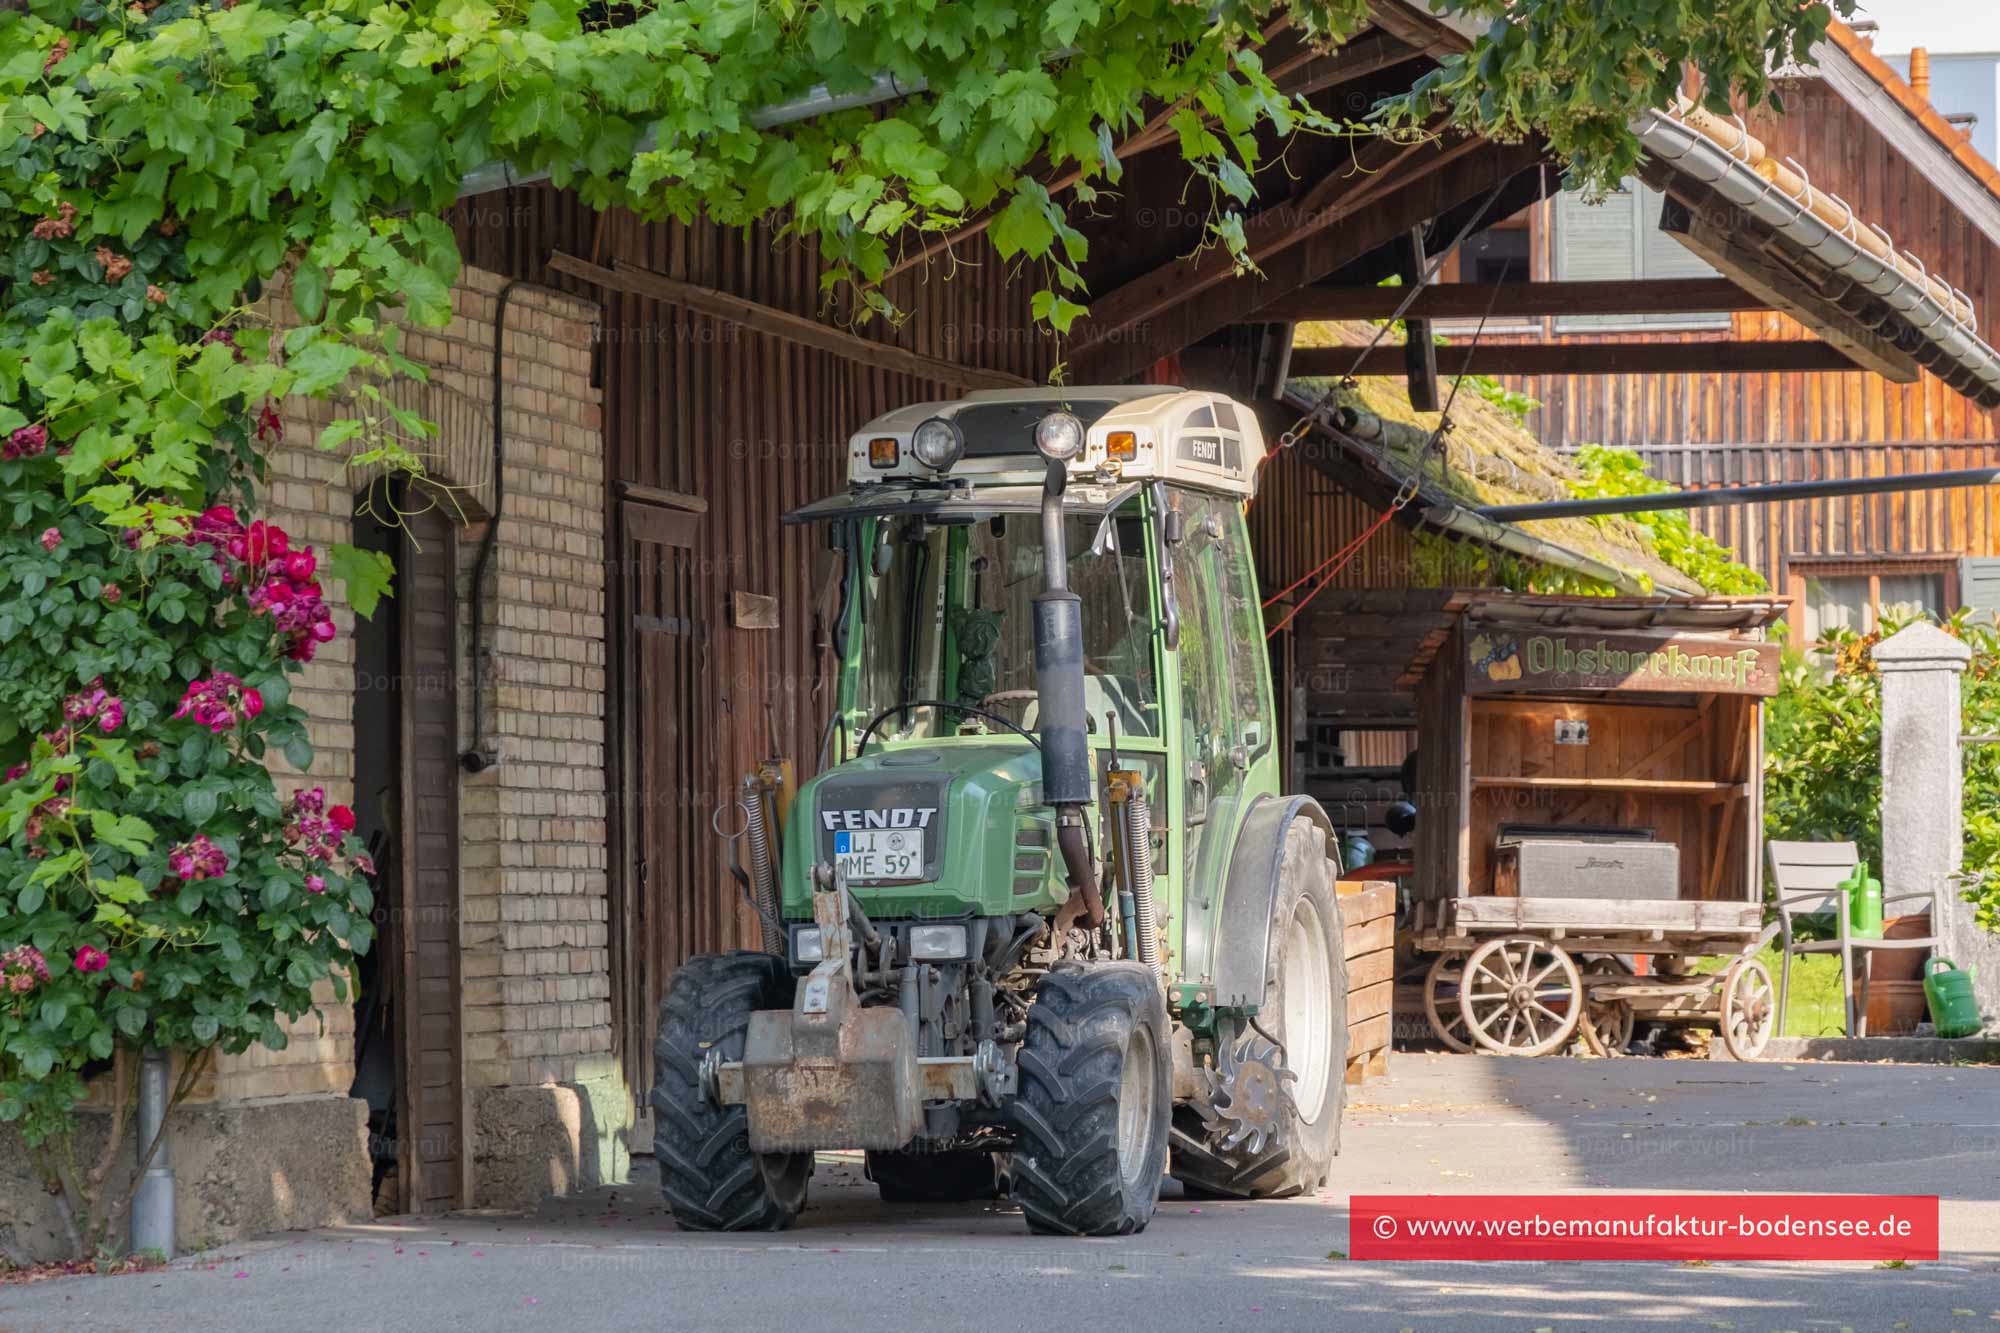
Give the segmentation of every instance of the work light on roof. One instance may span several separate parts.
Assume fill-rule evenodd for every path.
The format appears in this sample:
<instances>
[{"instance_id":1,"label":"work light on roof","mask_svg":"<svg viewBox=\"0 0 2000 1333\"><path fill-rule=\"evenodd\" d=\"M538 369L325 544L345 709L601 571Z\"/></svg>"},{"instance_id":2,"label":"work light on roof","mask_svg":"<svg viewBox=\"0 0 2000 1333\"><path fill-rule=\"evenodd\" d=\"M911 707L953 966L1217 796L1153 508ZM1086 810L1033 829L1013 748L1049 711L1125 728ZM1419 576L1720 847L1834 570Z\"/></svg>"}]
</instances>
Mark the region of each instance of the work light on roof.
<instances>
[{"instance_id":1,"label":"work light on roof","mask_svg":"<svg viewBox=\"0 0 2000 1333\"><path fill-rule=\"evenodd\" d=\"M1053 461L1068 462L1081 454L1085 441L1085 428L1078 418L1068 413L1057 411L1044 416L1035 426L1035 442L1037 450L1045 457Z\"/></svg>"},{"instance_id":2,"label":"work light on roof","mask_svg":"<svg viewBox=\"0 0 2000 1333\"><path fill-rule=\"evenodd\" d=\"M925 420L916 427L911 438L911 449L918 462L940 474L950 469L964 453L964 438L954 422L944 417L933 417Z\"/></svg>"}]
</instances>

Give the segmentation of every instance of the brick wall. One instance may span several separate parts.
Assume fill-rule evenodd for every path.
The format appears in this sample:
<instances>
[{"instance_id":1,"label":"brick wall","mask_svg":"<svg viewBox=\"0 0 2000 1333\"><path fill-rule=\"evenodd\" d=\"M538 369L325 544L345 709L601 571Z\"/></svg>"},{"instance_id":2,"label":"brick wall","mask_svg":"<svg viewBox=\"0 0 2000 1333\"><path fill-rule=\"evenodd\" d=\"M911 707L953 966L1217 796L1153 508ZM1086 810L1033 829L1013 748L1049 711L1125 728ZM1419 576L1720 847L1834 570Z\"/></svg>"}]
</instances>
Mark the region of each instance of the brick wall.
<instances>
[{"instance_id":1,"label":"brick wall","mask_svg":"<svg viewBox=\"0 0 2000 1333\"><path fill-rule=\"evenodd\" d=\"M610 1054L606 854L604 463L597 391L589 382L595 308L541 288L515 286L508 298L504 360L505 500L500 530L481 593L485 611L482 743L498 753L498 765L463 781L461 807L464 905L463 953L466 1084L473 1089L569 1082ZM499 279L470 273L463 317L489 350ZM460 547L462 641L468 676L471 579L486 523L469 528ZM462 691L463 734L471 736L470 681ZM488 371L474 372L490 395Z\"/></svg>"},{"instance_id":2,"label":"brick wall","mask_svg":"<svg viewBox=\"0 0 2000 1333\"><path fill-rule=\"evenodd\" d=\"M596 1073L611 1053L606 902L604 474L598 391L589 380L597 310L584 300L517 284L507 296L503 402L505 502L500 531L481 591L485 607L482 742L498 752L498 765L464 779L460 794L464 1048L468 1089L563 1083ZM445 329L410 332L402 350L431 369L430 382L399 384L394 400L440 425L439 438L417 444L440 501L468 520L458 533L461 735L470 736L474 676L469 641L473 570L493 506L491 417L494 320L503 280L482 270L466 270L455 294L456 317ZM354 497L368 478L315 446L325 423L363 408L296 400L284 404L285 437L274 455L261 513L316 548L353 540ZM352 1073L352 1018L347 1005L330 1005L293 1025L291 1046L281 1053L258 1049L221 1060L214 1086L217 1100L345 1092ZM294 697L308 712L317 753L311 780L336 801L353 801L355 674L351 611L328 589L340 633L295 680ZM302 785L278 760L281 790Z\"/></svg>"}]
</instances>

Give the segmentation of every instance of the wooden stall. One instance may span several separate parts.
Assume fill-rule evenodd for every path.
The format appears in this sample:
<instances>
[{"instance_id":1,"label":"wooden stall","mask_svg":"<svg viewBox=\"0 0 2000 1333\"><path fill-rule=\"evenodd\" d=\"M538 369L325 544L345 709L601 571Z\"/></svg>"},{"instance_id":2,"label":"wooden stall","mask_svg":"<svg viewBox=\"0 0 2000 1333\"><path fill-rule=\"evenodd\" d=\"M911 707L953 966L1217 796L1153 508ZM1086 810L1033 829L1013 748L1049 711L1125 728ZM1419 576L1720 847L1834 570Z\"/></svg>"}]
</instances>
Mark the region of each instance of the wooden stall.
<instances>
[{"instance_id":1,"label":"wooden stall","mask_svg":"<svg viewBox=\"0 0 2000 1333\"><path fill-rule=\"evenodd\" d=\"M1436 1034L1450 1045L1537 1054L1564 1048L1583 1024L1593 1045L1621 1045L1636 1016L1754 1018L1731 1045L1761 1049L1769 978L1746 956L1724 976L1697 980L1681 975L1680 960L1699 955L1744 954L1763 931L1758 849L1761 822L1762 700L1777 690L1781 650L1762 631L1786 611L1786 602L1767 598L1611 599L1498 594L1469 596L1428 662L1420 665L1417 830L1408 928L1416 949L1437 955L1426 981L1426 1005ZM1634 957L1664 960L1666 976L1633 976ZM1747 1013L1725 1013L1733 986Z\"/></svg>"}]
</instances>

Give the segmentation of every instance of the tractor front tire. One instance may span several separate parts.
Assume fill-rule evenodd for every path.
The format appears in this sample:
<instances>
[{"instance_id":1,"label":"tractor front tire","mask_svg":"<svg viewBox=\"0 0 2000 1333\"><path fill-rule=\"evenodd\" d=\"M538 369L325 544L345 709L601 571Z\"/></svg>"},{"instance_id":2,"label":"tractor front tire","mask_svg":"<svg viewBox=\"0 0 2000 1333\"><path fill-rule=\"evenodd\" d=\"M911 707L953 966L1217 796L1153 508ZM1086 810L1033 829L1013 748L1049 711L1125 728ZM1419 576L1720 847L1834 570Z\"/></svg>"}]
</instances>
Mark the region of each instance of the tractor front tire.
<instances>
[{"instance_id":1,"label":"tractor front tire","mask_svg":"<svg viewBox=\"0 0 2000 1333\"><path fill-rule=\"evenodd\" d=\"M1285 1084L1290 1094L1290 1115L1277 1149L1254 1156L1243 1150L1226 1151L1211 1145L1200 1113L1190 1105L1176 1109L1172 1174L1193 1194L1235 1198L1290 1197L1316 1189L1327 1177L1339 1148L1345 1086L1347 990L1344 941L1333 863L1328 860L1326 831L1306 819L1297 819L1286 830L1279 888L1273 907L1266 988L1257 1021L1285 1046L1285 1065L1299 1077Z\"/></svg>"},{"instance_id":2,"label":"tractor front tire","mask_svg":"<svg viewBox=\"0 0 2000 1333\"><path fill-rule=\"evenodd\" d=\"M1042 978L1028 1012L1028 1030L1018 1058L1019 1089L1011 1113L1017 1141L1011 1158L1011 1190L1033 1232L1083 1236L1125 1235L1144 1230L1156 1207L1165 1169L1171 1098L1171 1045L1163 994L1152 970L1136 962L1124 961L1058 968Z\"/></svg>"},{"instance_id":3,"label":"tractor front tire","mask_svg":"<svg viewBox=\"0 0 2000 1333\"><path fill-rule=\"evenodd\" d=\"M904 1151L891 1152L871 1151L866 1154L865 1173L876 1184L882 1201L893 1204L955 1203L996 1198L998 1191L998 1174L993 1154L987 1151L955 1150L938 1152Z\"/></svg>"},{"instance_id":4,"label":"tractor front tire","mask_svg":"<svg viewBox=\"0 0 2000 1333\"><path fill-rule=\"evenodd\" d=\"M655 1084L649 1100L655 1112L654 1146L663 1195L679 1228L692 1231L784 1230L804 1207L813 1154L756 1154L748 1146L747 1111L742 1105L718 1105L701 1090L700 1066L713 1049L726 1061L742 1060L750 1014L759 1009L790 1008L792 981L782 960L764 953L742 951L691 957L677 971L661 1006L655 1050Z\"/></svg>"}]
</instances>

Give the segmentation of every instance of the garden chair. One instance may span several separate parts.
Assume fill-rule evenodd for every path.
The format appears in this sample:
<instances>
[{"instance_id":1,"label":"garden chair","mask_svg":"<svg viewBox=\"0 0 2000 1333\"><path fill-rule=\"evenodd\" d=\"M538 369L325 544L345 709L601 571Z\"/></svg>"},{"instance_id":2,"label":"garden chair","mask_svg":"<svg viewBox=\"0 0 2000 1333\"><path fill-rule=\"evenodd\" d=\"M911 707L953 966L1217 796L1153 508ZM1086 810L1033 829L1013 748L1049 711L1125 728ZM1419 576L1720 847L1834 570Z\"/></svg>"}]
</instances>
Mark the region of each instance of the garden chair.
<instances>
[{"instance_id":1,"label":"garden chair","mask_svg":"<svg viewBox=\"0 0 2000 1333\"><path fill-rule=\"evenodd\" d=\"M1839 954L1847 1036L1866 1036L1869 981L1872 955L1879 951L1935 948L1936 934L1892 939L1858 938L1851 935L1848 893L1840 883L1851 876L1859 860L1855 842L1803 842L1771 840L1767 846L1781 938L1777 1033L1784 1033L1792 955ZM1832 916L1837 934L1831 939L1803 940L1794 937L1793 918ZM1937 885L1929 891L1884 895L1884 917L1891 916L1890 904L1922 899L1928 901L1933 933L1941 919Z\"/></svg>"}]
</instances>

